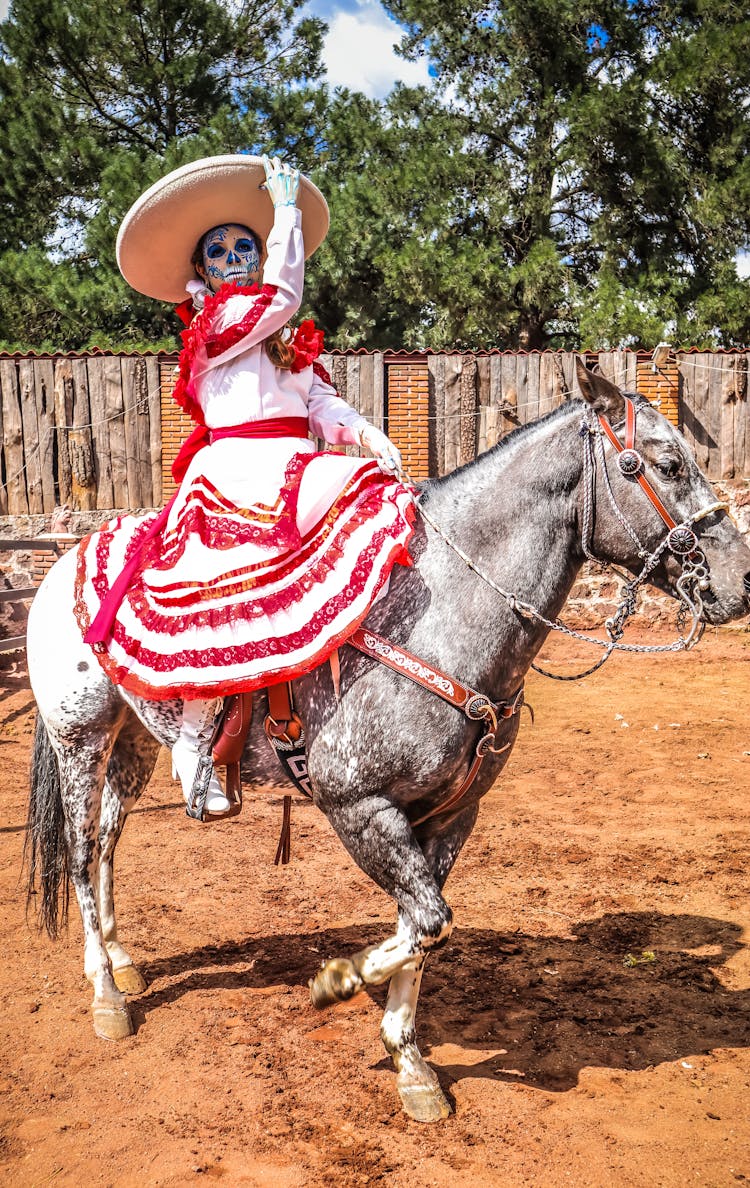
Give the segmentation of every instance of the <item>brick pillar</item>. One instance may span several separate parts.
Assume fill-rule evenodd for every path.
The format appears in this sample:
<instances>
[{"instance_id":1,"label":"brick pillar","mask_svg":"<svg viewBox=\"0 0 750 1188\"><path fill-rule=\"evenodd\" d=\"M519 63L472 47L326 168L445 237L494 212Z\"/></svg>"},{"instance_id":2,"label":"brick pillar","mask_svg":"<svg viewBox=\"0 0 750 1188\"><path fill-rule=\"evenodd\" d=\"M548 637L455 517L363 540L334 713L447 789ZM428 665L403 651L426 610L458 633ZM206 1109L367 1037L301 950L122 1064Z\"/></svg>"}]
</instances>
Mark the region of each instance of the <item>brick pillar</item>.
<instances>
[{"instance_id":1,"label":"brick pillar","mask_svg":"<svg viewBox=\"0 0 750 1188\"><path fill-rule=\"evenodd\" d=\"M81 538L71 534L45 533L36 538L39 542L48 541L48 545L32 548L32 584L38 587L59 557L77 545Z\"/></svg>"},{"instance_id":2,"label":"brick pillar","mask_svg":"<svg viewBox=\"0 0 750 1188\"><path fill-rule=\"evenodd\" d=\"M386 372L386 400L388 435L401 452L404 469L414 479L426 478L429 474L429 376L426 356L385 356L384 361Z\"/></svg>"},{"instance_id":3,"label":"brick pillar","mask_svg":"<svg viewBox=\"0 0 750 1188\"><path fill-rule=\"evenodd\" d=\"M176 486L172 478L171 467L182 444L192 431L194 424L188 415L183 412L172 397L172 393L177 373L177 358L159 361L159 371L162 439L162 499L165 504L174 493Z\"/></svg>"},{"instance_id":4,"label":"brick pillar","mask_svg":"<svg viewBox=\"0 0 750 1188\"><path fill-rule=\"evenodd\" d=\"M680 378L677 360L671 353L669 358L665 364L655 370L650 356L639 356L637 363L637 391L652 402L659 401L659 409L674 426L679 427L679 386Z\"/></svg>"}]
</instances>

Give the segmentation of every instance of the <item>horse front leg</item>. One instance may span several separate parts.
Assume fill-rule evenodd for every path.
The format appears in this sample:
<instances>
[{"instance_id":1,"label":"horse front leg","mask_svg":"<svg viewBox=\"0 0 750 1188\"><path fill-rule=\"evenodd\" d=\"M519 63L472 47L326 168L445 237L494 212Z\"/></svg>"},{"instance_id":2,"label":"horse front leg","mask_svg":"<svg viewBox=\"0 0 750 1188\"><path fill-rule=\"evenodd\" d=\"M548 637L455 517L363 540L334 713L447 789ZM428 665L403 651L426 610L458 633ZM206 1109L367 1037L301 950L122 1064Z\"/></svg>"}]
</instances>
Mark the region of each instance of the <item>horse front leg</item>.
<instances>
[{"instance_id":1,"label":"horse front leg","mask_svg":"<svg viewBox=\"0 0 750 1188\"><path fill-rule=\"evenodd\" d=\"M379 945L370 946L349 957L334 958L324 963L310 984L312 1003L319 1009L349 998L368 985L376 985L392 979L389 1001L381 1034L397 1068L399 1092L404 1110L418 1121L435 1121L448 1116L451 1110L435 1075L418 1052L413 1023L425 953L447 942L452 929L452 915L403 811L380 795L353 802L345 797L325 806L325 812L343 843L361 869L397 901L399 909L398 931Z\"/></svg>"},{"instance_id":2,"label":"horse front leg","mask_svg":"<svg viewBox=\"0 0 750 1188\"><path fill-rule=\"evenodd\" d=\"M84 931L84 974L94 988L92 1010L95 1033L102 1038L118 1040L134 1033L124 994L117 988L103 932L99 907L100 889L100 847L99 834L102 793L109 751L87 746L58 750L70 877L76 894Z\"/></svg>"},{"instance_id":3,"label":"horse front leg","mask_svg":"<svg viewBox=\"0 0 750 1188\"><path fill-rule=\"evenodd\" d=\"M380 1032L385 1047L392 1059L397 1072L397 1088L405 1113L419 1121L437 1121L447 1116L450 1109L434 1072L421 1055L416 1041L416 1013L425 957L415 963L409 963L392 977ZM457 856L476 822L477 808L473 806L446 823L439 819L428 822L419 832L419 839L424 855L441 890Z\"/></svg>"}]
</instances>

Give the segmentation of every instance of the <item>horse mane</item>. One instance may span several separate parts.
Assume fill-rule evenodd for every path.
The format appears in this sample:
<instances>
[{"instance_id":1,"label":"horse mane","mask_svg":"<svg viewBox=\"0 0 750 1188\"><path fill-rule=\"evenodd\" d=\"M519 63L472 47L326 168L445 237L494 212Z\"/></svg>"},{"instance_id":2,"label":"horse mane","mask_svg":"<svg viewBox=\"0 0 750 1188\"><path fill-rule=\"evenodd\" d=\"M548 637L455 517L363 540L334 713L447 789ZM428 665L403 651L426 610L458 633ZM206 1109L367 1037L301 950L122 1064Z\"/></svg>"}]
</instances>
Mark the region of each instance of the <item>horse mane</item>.
<instances>
[{"instance_id":1,"label":"horse mane","mask_svg":"<svg viewBox=\"0 0 750 1188\"><path fill-rule=\"evenodd\" d=\"M434 479L428 479L418 485L425 501L431 492L445 487L469 469L494 457L517 444L520 439L541 427L557 419L562 419L563 415L574 405L581 405L582 401L576 397L561 404L541 417L516 427L493 446L474 459L463 464L449 473Z\"/></svg>"}]
</instances>

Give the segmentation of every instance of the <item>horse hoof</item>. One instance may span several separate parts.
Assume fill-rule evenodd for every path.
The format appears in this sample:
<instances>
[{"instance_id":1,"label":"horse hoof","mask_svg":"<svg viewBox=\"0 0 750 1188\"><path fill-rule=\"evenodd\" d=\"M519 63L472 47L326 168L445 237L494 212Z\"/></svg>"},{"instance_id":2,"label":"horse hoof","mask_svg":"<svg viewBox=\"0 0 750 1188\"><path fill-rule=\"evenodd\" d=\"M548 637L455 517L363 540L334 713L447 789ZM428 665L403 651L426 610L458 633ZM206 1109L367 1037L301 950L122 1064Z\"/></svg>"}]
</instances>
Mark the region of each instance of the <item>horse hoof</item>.
<instances>
[{"instance_id":1,"label":"horse hoof","mask_svg":"<svg viewBox=\"0 0 750 1188\"><path fill-rule=\"evenodd\" d=\"M122 1040L134 1034L134 1030L127 1007L119 1007L107 1005L94 1005L92 1009L95 1034L100 1038L108 1040Z\"/></svg>"},{"instance_id":2,"label":"horse hoof","mask_svg":"<svg viewBox=\"0 0 750 1188\"><path fill-rule=\"evenodd\" d=\"M451 1108L446 1098L438 1084L417 1084L412 1082L404 1085L398 1085L398 1092L404 1112L411 1118L419 1122L428 1123L441 1121L447 1119L451 1113Z\"/></svg>"},{"instance_id":3,"label":"horse hoof","mask_svg":"<svg viewBox=\"0 0 750 1188\"><path fill-rule=\"evenodd\" d=\"M126 965L113 971L114 980L117 988L120 992L130 995L137 995L143 993L147 988L147 983L137 968L133 965Z\"/></svg>"},{"instance_id":4,"label":"horse hoof","mask_svg":"<svg viewBox=\"0 0 750 1188\"><path fill-rule=\"evenodd\" d=\"M361 988L363 983L352 962L348 957L328 960L309 983L312 1003L317 1010L351 998Z\"/></svg>"}]
</instances>

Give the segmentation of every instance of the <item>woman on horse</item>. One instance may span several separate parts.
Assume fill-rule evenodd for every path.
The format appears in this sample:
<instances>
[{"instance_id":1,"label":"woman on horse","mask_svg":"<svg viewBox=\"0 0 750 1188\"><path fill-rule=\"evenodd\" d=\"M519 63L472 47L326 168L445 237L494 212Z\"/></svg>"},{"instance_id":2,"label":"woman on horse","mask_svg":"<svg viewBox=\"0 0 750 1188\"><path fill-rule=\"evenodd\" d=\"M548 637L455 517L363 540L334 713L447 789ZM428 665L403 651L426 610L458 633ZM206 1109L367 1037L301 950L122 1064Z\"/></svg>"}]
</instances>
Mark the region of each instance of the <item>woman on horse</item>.
<instances>
[{"instance_id":1,"label":"woman on horse","mask_svg":"<svg viewBox=\"0 0 750 1188\"><path fill-rule=\"evenodd\" d=\"M324 338L309 320L292 331L287 324L301 304L305 260L321 243L329 227L326 202L313 184L279 159L230 156L205 159L178 169L151 187L129 210L118 235L118 263L125 278L138 291L163 300L181 300L179 311L187 323L173 397L197 424L172 468L180 487L163 512L145 517L119 517L81 543L75 614L108 677L132 693L147 699L183 699L180 733L173 750L174 764L188 802L200 759L207 749L222 697L291 680L320 664L354 631L386 584L394 562L409 563L407 547L414 515L411 491L396 479L401 457L388 438L339 398L317 358ZM366 446L376 462L316 450L309 433L336 445ZM231 808L218 779L212 774L204 814L221 817Z\"/></svg>"}]
</instances>

